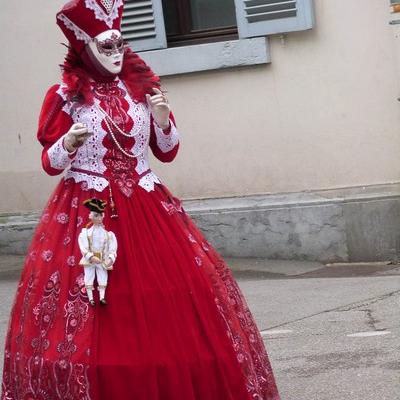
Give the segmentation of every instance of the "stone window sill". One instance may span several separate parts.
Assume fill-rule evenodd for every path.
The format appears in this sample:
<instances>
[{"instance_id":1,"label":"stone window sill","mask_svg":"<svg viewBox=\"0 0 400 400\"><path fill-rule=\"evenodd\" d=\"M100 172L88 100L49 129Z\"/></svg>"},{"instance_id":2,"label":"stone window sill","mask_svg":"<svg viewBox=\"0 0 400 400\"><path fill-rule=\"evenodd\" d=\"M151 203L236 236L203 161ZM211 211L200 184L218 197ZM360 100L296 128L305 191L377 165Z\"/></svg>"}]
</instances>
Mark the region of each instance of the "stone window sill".
<instances>
[{"instance_id":1,"label":"stone window sill","mask_svg":"<svg viewBox=\"0 0 400 400\"><path fill-rule=\"evenodd\" d=\"M202 44L148 51L139 53L142 58L149 64L156 74L163 76L173 75L226 68L270 63L270 52L268 39L264 37L258 38L244 39Z\"/></svg>"}]
</instances>

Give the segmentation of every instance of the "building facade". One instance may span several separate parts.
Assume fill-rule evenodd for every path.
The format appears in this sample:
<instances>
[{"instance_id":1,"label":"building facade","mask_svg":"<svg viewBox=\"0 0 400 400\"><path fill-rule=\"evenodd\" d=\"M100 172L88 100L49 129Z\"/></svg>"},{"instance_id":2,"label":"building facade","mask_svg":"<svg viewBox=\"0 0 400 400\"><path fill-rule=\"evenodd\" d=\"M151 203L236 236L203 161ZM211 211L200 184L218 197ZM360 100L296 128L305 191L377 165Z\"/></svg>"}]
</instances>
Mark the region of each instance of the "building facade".
<instances>
[{"instance_id":1,"label":"building facade","mask_svg":"<svg viewBox=\"0 0 400 400\"><path fill-rule=\"evenodd\" d=\"M305 27L293 32L262 35L254 31L249 38L239 38L230 32L218 39L168 43L140 53L161 76L182 135L180 153L173 164L163 165L153 160L154 169L177 196L187 200L188 208L193 207L193 215L203 224L222 252L229 254L331 260L380 259L396 255L399 247L396 226L400 219L397 198L400 179L400 105L397 99L400 94L400 45L397 26L388 23L396 18L390 12L390 0L314 0L311 4L314 17L311 30ZM41 171L40 158L41 149L35 138L37 120L44 94L49 86L60 81L60 69L65 49L60 43L65 40L55 24L55 14L65 1L39 0L29 12L21 2L5 2L0 19L4 47L1 88L0 182L3 194L0 201L0 213L9 214L39 211L59 178L48 177ZM208 215L223 215L231 226L225 233L218 227L211 228ZM372 237L365 237L365 230L381 225L391 226L382 233L379 228ZM272 237L275 225L282 225L277 237ZM252 245L243 244L243 238L253 238ZM238 25L248 17L240 17L236 8ZM226 237L236 238L227 244ZM321 242L316 246L316 234Z\"/></svg>"}]
</instances>

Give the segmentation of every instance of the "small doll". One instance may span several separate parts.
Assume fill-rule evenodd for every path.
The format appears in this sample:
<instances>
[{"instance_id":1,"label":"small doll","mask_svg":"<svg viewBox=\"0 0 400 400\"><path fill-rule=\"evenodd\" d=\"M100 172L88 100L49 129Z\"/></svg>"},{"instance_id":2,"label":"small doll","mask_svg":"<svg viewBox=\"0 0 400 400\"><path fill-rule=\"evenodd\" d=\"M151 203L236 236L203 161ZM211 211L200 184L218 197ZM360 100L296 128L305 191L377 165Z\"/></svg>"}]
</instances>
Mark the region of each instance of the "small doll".
<instances>
[{"instance_id":1,"label":"small doll","mask_svg":"<svg viewBox=\"0 0 400 400\"><path fill-rule=\"evenodd\" d=\"M84 227L78 237L78 243L83 256L80 263L84 268L84 281L88 296L90 305L95 306L93 295L95 276L97 279L97 283L101 305L106 305L105 295L108 279L108 271L113 269L117 254L117 241L114 233L105 229L103 223L105 207L108 203L95 198L86 200L83 204L90 210L89 217L91 223Z\"/></svg>"}]
</instances>

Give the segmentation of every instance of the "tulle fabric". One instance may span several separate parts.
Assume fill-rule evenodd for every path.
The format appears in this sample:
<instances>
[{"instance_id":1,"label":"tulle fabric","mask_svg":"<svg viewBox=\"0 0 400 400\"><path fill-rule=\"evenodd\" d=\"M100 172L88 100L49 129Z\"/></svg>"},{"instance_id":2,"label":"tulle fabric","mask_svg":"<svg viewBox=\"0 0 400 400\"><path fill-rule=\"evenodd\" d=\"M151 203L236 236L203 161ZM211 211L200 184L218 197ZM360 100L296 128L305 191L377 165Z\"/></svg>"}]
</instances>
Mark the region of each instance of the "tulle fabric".
<instances>
[{"instance_id":1,"label":"tulle fabric","mask_svg":"<svg viewBox=\"0 0 400 400\"><path fill-rule=\"evenodd\" d=\"M119 248L114 270L110 272L106 296L109 305L90 308L83 282L83 270L78 264L80 257L77 236L88 220L88 211L81 203L93 194L69 180L60 183L45 209L28 253L11 316L6 345L2 400L43 399L96 400L222 400L279 399L272 371L263 343L251 314L235 281L225 263L203 236L184 210L180 201L171 194L165 186L157 184L150 194L138 186L130 199L117 190L113 190L119 219L112 219L106 213L105 226L116 234ZM108 201L106 191L96 196Z\"/></svg>"}]
</instances>

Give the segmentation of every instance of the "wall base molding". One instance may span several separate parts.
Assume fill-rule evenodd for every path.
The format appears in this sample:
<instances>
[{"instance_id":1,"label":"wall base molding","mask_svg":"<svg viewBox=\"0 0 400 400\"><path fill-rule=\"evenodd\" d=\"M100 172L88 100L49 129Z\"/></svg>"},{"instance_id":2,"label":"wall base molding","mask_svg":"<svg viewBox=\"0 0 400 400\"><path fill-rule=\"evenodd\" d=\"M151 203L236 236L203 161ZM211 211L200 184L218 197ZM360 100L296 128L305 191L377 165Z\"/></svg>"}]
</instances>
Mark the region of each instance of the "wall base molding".
<instances>
[{"instance_id":1,"label":"wall base molding","mask_svg":"<svg viewBox=\"0 0 400 400\"><path fill-rule=\"evenodd\" d=\"M208 239L224 257L259 257L273 259L285 259L327 262L346 262L398 260L400 255L400 183L307 192L184 201L184 208L192 217ZM19 215L4 215L0 217L0 254L24 254L38 220L39 214L31 213Z\"/></svg>"}]
</instances>

